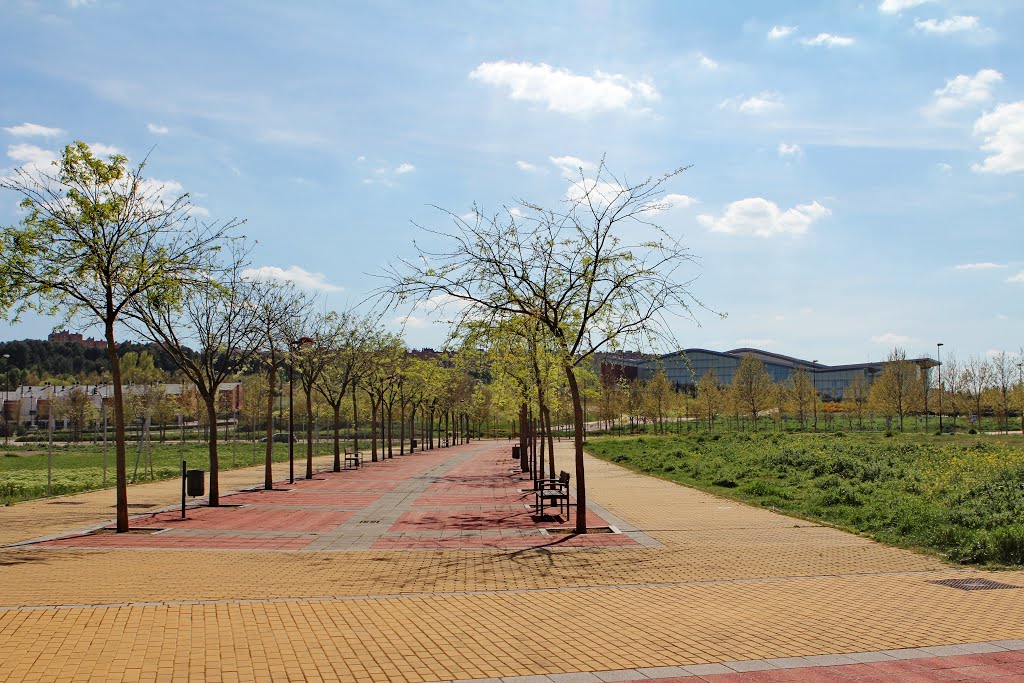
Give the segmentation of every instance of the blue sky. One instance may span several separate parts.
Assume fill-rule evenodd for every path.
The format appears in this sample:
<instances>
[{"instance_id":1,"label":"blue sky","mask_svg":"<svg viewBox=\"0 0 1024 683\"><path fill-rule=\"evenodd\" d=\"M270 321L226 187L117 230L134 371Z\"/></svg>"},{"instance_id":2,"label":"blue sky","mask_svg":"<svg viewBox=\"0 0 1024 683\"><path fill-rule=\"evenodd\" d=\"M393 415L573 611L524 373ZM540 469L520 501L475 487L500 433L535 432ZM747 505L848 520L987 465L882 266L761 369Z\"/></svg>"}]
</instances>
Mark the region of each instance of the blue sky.
<instances>
[{"instance_id":1,"label":"blue sky","mask_svg":"<svg viewBox=\"0 0 1024 683\"><path fill-rule=\"evenodd\" d=\"M416 224L443 225L433 204L462 213L475 201L489 213L520 198L552 205L565 194L564 170L606 159L610 169L630 180L692 164L668 189L677 205L659 218L700 260L693 294L727 318L698 313L699 326L680 320L675 333L682 345L722 349L751 346L832 363L876 360L897 344L912 354L934 353L936 341L961 356L1024 346L1024 47L1024 4L1013 0L906 0L696 3L690 2L179 2L0 0L0 170L45 161L74 138L116 149L136 160L152 149L148 175L191 194L211 218L246 218L245 233L257 241L253 266L321 292L335 308L363 299L388 261L411 253ZM44 337L56 321L28 318L16 326L0 322L0 339ZM405 331L413 346L441 344L446 330L416 317ZM0 194L0 221L16 222L16 196Z\"/></svg>"}]
</instances>

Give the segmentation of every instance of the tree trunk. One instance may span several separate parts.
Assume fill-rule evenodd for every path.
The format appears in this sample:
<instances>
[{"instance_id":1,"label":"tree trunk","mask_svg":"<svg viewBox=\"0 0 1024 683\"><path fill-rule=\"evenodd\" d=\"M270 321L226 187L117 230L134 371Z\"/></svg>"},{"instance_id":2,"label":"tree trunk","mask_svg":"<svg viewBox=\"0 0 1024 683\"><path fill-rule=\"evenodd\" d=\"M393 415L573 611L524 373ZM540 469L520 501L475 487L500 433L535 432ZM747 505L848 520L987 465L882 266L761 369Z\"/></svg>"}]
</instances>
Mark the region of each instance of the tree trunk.
<instances>
[{"instance_id":1,"label":"tree trunk","mask_svg":"<svg viewBox=\"0 0 1024 683\"><path fill-rule=\"evenodd\" d=\"M387 428L386 432L387 444L387 454L389 458L393 458L393 402L387 404Z\"/></svg>"},{"instance_id":2,"label":"tree trunk","mask_svg":"<svg viewBox=\"0 0 1024 683\"><path fill-rule=\"evenodd\" d=\"M563 366L566 374L572 400L575 432L574 437L576 488L577 503L575 532L579 534L587 534L586 488L585 483L583 444L583 416L582 405L579 388L572 365L566 361Z\"/></svg>"},{"instance_id":3,"label":"tree trunk","mask_svg":"<svg viewBox=\"0 0 1024 683\"><path fill-rule=\"evenodd\" d=\"M313 478L313 423L312 400L312 387L311 385L306 388L305 394L306 404L306 428L307 442L306 446L307 454L306 473L305 478L308 480Z\"/></svg>"},{"instance_id":4,"label":"tree trunk","mask_svg":"<svg viewBox=\"0 0 1024 683\"><path fill-rule=\"evenodd\" d=\"M370 394L371 408L371 462L378 462L377 441L377 424L378 406L374 396Z\"/></svg>"},{"instance_id":5,"label":"tree trunk","mask_svg":"<svg viewBox=\"0 0 1024 683\"><path fill-rule=\"evenodd\" d=\"M219 480L218 439L216 425L216 391L202 397L206 405L208 419L212 427L208 432L208 439L210 470L210 479L208 503L210 507L219 506Z\"/></svg>"},{"instance_id":6,"label":"tree trunk","mask_svg":"<svg viewBox=\"0 0 1024 683\"><path fill-rule=\"evenodd\" d=\"M357 405L357 389L355 384L353 384L352 391L353 417L353 453L358 453L359 449L358 434Z\"/></svg>"},{"instance_id":7,"label":"tree trunk","mask_svg":"<svg viewBox=\"0 0 1024 683\"><path fill-rule=\"evenodd\" d=\"M554 448L553 433L551 419L551 413L549 407L545 405L543 417L546 422L547 435L548 441L548 453L551 478L555 478L555 471Z\"/></svg>"},{"instance_id":8,"label":"tree trunk","mask_svg":"<svg viewBox=\"0 0 1024 683\"><path fill-rule=\"evenodd\" d=\"M405 404L400 402L400 422L399 437L400 455L405 455L405 429L406 425L405 418Z\"/></svg>"},{"instance_id":9,"label":"tree trunk","mask_svg":"<svg viewBox=\"0 0 1024 683\"><path fill-rule=\"evenodd\" d=\"M341 458L340 435L340 422L341 396L333 406L334 410L333 432L334 450L334 461L333 472L341 472Z\"/></svg>"},{"instance_id":10,"label":"tree trunk","mask_svg":"<svg viewBox=\"0 0 1024 683\"><path fill-rule=\"evenodd\" d=\"M527 432L528 408L525 402L521 404L519 413L520 451L520 468L522 472L530 473L529 458L527 448Z\"/></svg>"},{"instance_id":11,"label":"tree trunk","mask_svg":"<svg viewBox=\"0 0 1024 683\"><path fill-rule=\"evenodd\" d=\"M111 373L114 395L114 402L116 493L116 529L118 533L127 532L129 528L127 497L125 426L120 365L114 334L113 320L108 321L105 326L107 354L111 364Z\"/></svg>"}]
</instances>

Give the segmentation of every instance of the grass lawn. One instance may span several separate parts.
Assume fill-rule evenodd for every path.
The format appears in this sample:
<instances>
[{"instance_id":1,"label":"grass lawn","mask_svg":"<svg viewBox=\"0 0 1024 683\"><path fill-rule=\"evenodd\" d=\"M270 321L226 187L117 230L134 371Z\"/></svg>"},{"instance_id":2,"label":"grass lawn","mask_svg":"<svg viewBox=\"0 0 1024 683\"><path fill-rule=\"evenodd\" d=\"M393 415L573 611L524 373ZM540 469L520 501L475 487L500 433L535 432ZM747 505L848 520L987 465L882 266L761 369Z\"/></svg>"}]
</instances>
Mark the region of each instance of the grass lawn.
<instances>
[{"instance_id":1,"label":"grass lawn","mask_svg":"<svg viewBox=\"0 0 1024 683\"><path fill-rule=\"evenodd\" d=\"M46 444L28 444L5 447L0 443L0 505L46 496L47 466ZM53 447L53 467L52 495L64 495L103 488L103 445L82 444ZM183 445L170 441L162 444L155 441L151 444L152 458L152 473L148 454L145 449L138 463L137 482L180 477L182 457L186 459L188 468L209 471L208 449L205 443L187 442ZM218 443L220 470L251 466L265 461L265 444L257 443L254 451L252 442ZM127 476L131 482L139 450L137 442L129 441L127 449ZM115 484L114 449L112 441L107 449L107 487ZM274 461L279 462L288 460L288 443L274 443ZM305 443L297 443L295 450L296 463L305 463ZM320 443L319 454L333 453L333 444Z\"/></svg>"},{"instance_id":2,"label":"grass lawn","mask_svg":"<svg viewBox=\"0 0 1024 683\"><path fill-rule=\"evenodd\" d=\"M866 534L889 544L934 550L957 562L997 565L1024 565L1024 438L1017 436L954 436L821 433L730 433L590 438L587 449L596 456L639 471L743 501Z\"/></svg>"}]
</instances>

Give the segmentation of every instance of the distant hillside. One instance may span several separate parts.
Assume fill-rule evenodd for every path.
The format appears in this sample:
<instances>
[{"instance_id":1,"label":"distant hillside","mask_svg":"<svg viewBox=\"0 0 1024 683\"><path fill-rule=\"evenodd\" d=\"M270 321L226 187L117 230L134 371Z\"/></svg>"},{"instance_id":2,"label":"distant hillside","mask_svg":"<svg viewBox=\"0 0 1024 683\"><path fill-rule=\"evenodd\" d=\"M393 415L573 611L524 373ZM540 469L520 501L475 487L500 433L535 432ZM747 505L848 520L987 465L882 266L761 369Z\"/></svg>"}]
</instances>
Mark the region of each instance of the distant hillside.
<instances>
[{"instance_id":1,"label":"distant hillside","mask_svg":"<svg viewBox=\"0 0 1024 683\"><path fill-rule=\"evenodd\" d=\"M0 356L9 355L6 364L0 365L0 373L11 376L14 371L18 371L19 377L29 372L44 375L76 376L94 374L102 374L109 372L110 364L104 349L90 347L74 342L52 342L41 340L20 340L18 341L0 342ZM147 350L153 354L155 366L161 370L172 373L176 370L169 356L164 353L156 346L140 344L135 342L126 342L118 345L118 355L122 356L130 351ZM12 376L10 378L14 384L17 380Z\"/></svg>"}]
</instances>

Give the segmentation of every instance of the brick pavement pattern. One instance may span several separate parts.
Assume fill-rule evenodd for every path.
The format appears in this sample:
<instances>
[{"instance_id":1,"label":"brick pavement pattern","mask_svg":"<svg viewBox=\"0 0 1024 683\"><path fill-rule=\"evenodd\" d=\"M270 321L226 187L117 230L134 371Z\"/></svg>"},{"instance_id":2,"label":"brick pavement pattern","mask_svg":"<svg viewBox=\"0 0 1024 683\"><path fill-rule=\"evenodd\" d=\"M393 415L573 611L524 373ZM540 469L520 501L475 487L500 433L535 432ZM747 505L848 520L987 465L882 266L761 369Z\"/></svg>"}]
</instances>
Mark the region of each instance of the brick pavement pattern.
<instances>
[{"instance_id":1,"label":"brick pavement pattern","mask_svg":"<svg viewBox=\"0 0 1024 683\"><path fill-rule=\"evenodd\" d=\"M320 475L288 492L242 494L248 508L193 511L189 527L154 535L88 536L87 547L72 539L0 549L0 660L8 680L365 680L402 682L536 676L535 681L636 680L670 675L708 680L938 680L943 670L971 669L961 675L1021 680L1017 650L1024 645L1024 590L961 591L931 582L945 578L987 578L1024 587L1024 573L960 570L920 553L888 548L851 534L739 504L587 458L588 496L595 502L595 521L605 519L625 533L593 535L605 544L574 546L571 541L540 537L512 483L495 484L496 472L510 464L508 443L482 442L372 464L358 474ZM0 539L9 544L97 525L111 518L111 492L0 508ZM936 651L929 670L922 662L929 654L910 659L881 655L883 663L917 661L917 669L884 670L861 659L840 663L813 658L971 644L985 663L939 666L961 651ZM274 522L254 512L298 513L293 520L333 512L321 531L265 529ZM176 481L131 489L132 499L154 503L154 508L175 503ZM229 473L221 489L246 488L263 480L259 469ZM559 444L558 468L572 471L569 444ZM211 521L249 513L245 527ZM769 678L800 670L804 678ZM383 521L357 524L367 514Z\"/></svg>"}]
</instances>

